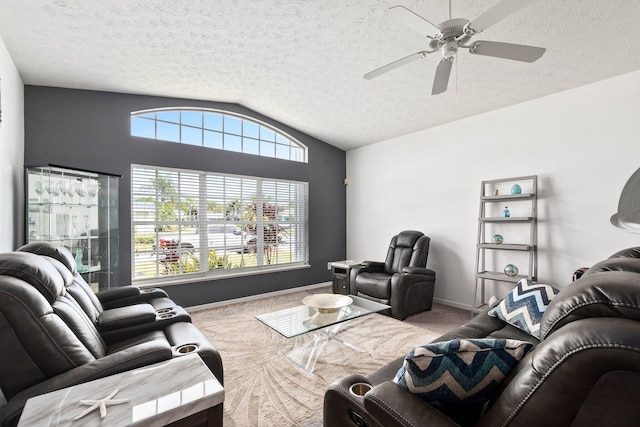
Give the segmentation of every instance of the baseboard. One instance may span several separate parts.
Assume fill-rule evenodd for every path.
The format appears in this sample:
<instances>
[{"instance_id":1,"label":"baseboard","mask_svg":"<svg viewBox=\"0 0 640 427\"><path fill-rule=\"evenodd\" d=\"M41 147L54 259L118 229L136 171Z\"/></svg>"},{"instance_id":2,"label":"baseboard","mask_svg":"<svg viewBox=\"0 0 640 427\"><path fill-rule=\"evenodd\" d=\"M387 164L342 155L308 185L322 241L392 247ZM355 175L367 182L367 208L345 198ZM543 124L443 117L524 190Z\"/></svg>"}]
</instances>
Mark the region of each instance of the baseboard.
<instances>
[{"instance_id":1,"label":"baseboard","mask_svg":"<svg viewBox=\"0 0 640 427\"><path fill-rule=\"evenodd\" d=\"M186 312L191 312L215 308L219 307L243 302L254 301L254 300L288 294L296 292L312 290L325 287L330 287L332 283L330 282L324 282L320 283L271 292L233 299L189 307L185 307Z\"/></svg>"},{"instance_id":2,"label":"baseboard","mask_svg":"<svg viewBox=\"0 0 640 427\"><path fill-rule=\"evenodd\" d=\"M471 305L459 303L459 302L447 300L439 298L434 298L434 302L440 304L457 308L465 310L470 310L472 309Z\"/></svg>"},{"instance_id":3,"label":"baseboard","mask_svg":"<svg viewBox=\"0 0 640 427\"><path fill-rule=\"evenodd\" d=\"M310 285L266 293L217 302L194 306L184 308L189 312L209 309L243 302L253 301L258 299L288 294L296 292L312 290L325 287L330 287L333 283L329 281ZM472 310L471 306L467 304L463 304L458 302L439 298L434 298L434 302L439 304L453 307L465 310Z\"/></svg>"}]
</instances>

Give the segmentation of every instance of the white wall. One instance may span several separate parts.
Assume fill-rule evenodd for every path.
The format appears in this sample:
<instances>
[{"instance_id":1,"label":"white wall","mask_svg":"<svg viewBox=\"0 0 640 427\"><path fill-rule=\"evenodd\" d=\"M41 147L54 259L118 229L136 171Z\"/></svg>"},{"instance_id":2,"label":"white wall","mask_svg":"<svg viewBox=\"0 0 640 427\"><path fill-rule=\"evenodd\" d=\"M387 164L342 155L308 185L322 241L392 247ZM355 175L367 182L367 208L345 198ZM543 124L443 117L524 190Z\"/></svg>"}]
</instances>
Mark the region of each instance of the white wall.
<instances>
[{"instance_id":1,"label":"white wall","mask_svg":"<svg viewBox=\"0 0 640 427\"><path fill-rule=\"evenodd\" d=\"M24 178L23 166L24 158L24 86L21 78L1 38L0 39L0 108L2 112L2 120L0 127L0 252L13 250L21 243L23 234L24 188L23 184Z\"/></svg>"},{"instance_id":2,"label":"white wall","mask_svg":"<svg viewBox=\"0 0 640 427\"><path fill-rule=\"evenodd\" d=\"M567 285L576 268L590 265L623 248L640 245L640 235L625 232L612 226L608 219L616 212L620 193L627 180L640 166L640 71L623 76L423 131L353 150L347 153L347 254L350 259L383 260L391 236L404 229L419 229L432 238L428 266L437 272L436 298L456 305L470 306L473 298L477 223L481 180L538 174L539 252L538 279L558 287Z\"/></svg>"}]
</instances>

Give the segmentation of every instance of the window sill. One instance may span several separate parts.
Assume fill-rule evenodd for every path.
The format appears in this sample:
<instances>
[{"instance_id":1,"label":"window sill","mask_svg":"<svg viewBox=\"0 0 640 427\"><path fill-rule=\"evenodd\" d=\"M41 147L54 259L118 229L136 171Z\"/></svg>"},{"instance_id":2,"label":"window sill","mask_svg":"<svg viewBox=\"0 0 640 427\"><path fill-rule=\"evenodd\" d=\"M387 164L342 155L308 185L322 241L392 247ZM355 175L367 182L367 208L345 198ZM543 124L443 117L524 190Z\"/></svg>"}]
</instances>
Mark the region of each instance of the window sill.
<instances>
[{"instance_id":1,"label":"window sill","mask_svg":"<svg viewBox=\"0 0 640 427\"><path fill-rule=\"evenodd\" d=\"M234 272L230 269L223 272L217 272L213 274L201 273L195 273L191 275L163 277L158 277L141 280L132 280L132 284L141 288L148 288L162 286L170 286L187 284L225 279L258 275L295 270L308 268L312 267L308 264L296 264L298 265L277 266L251 270L246 270Z\"/></svg>"}]
</instances>

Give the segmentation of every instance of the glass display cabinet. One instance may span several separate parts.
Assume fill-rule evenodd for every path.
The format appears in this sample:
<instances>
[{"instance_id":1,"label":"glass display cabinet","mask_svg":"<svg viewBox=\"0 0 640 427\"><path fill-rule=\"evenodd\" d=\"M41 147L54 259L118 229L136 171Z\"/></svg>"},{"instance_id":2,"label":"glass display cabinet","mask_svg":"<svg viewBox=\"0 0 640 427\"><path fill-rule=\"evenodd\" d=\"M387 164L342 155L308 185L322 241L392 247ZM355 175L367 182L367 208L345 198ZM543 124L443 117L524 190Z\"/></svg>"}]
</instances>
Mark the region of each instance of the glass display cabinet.
<instances>
[{"instance_id":1,"label":"glass display cabinet","mask_svg":"<svg viewBox=\"0 0 640 427\"><path fill-rule=\"evenodd\" d=\"M119 176L65 168L54 166L26 167L26 242L43 241L57 242L68 248L74 256L78 270L95 291L101 291L117 285L118 277L118 202Z\"/></svg>"}]
</instances>

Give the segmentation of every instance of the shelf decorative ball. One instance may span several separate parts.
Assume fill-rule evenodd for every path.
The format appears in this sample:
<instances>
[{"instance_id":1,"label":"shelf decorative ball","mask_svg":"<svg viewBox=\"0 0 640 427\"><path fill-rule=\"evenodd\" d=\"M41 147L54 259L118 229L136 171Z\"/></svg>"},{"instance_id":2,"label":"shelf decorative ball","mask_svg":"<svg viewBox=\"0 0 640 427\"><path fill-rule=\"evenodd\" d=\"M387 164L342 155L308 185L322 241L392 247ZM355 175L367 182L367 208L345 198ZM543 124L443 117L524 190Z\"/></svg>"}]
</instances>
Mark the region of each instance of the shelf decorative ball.
<instances>
[{"instance_id":1,"label":"shelf decorative ball","mask_svg":"<svg viewBox=\"0 0 640 427\"><path fill-rule=\"evenodd\" d=\"M519 272L518 267L512 264L507 264L504 269L504 272L507 276L512 277L516 276Z\"/></svg>"},{"instance_id":2,"label":"shelf decorative ball","mask_svg":"<svg viewBox=\"0 0 640 427\"><path fill-rule=\"evenodd\" d=\"M499 234L494 234L492 237L492 242L495 244L502 244L504 240L503 236Z\"/></svg>"},{"instance_id":3,"label":"shelf decorative ball","mask_svg":"<svg viewBox=\"0 0 640 427\"><path fill-rule=\"evenodd\" d=\"M511 217L510 216L510 209L509 211L508 206L505 206L505 208L502 212L502 216L505 218Z\"/></svg>"},{"instance_id":4,"label":"shelf decorative ball","mask_svg":"<svg viewBox=\"0 0 640 427\"><path fill-rule=\"evenodd\" d=\"M522 190L520 185L518 184L514 184L511 188L511 194L521 194Z\"/></svg>"}]
</instances>

